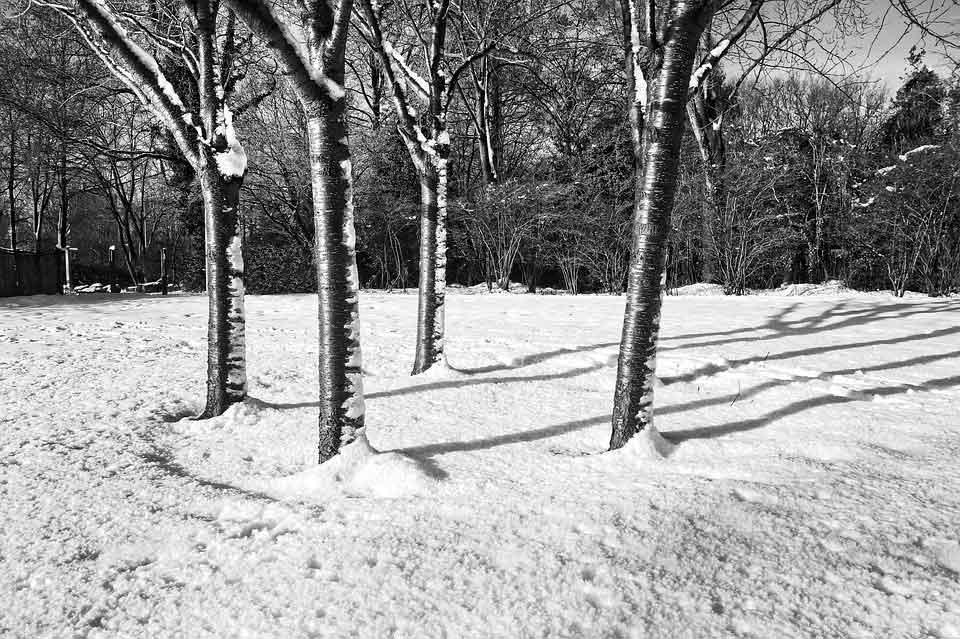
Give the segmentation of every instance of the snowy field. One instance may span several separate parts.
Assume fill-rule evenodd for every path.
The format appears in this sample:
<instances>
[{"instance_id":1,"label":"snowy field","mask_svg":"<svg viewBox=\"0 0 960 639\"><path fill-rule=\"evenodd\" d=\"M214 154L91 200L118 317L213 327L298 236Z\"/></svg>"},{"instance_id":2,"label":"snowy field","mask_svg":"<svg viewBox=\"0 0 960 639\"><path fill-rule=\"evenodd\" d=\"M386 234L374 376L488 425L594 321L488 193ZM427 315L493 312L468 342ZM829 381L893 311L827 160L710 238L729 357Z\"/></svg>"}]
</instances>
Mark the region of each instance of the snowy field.
<instances>
[{"instance_id":1,"label":"snowy field","mask_svg":"<svg viewBox=\"0 0 960 639\"><path fill-rule=\"evenodd\" d=\"M315 471L316 314L313 296L251 297L248 302L250 401L207 423L181 419L199 410L204 389L206 300L201 297L96 296L0 299L0 636L7 638L438 638L925 637L960 637L960 300L856 295L785 297L669 297L665 304L657 426L678 444L662 459L642 444L606 454L623 298L591 296L449 295L447 352L454 370L410 379L416 297L367 293L362 297L369 442L355 466Z\"/></svg>"}]
</instances>

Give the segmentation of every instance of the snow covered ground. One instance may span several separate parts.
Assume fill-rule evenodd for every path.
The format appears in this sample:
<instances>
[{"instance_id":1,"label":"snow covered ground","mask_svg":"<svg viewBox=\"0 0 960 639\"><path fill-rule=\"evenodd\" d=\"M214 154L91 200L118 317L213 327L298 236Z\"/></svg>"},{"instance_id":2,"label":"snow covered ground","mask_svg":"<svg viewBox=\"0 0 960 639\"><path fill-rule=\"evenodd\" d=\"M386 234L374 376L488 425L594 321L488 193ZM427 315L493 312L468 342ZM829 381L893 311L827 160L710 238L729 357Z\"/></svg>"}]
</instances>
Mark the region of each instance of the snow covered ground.
<instances>
[{"instance_id":1,"label":"snow covered ground","mask_svg":"<svg viewBox=\"0 0 960 639\"><path fill-rule=\"evenodd\" d=\"M960 300L847 295L786 297L670 297L666 300L657 425L679 444L663 459L643 445L605 454L623 298L598 296L448 295L448 354L453 370L411 379L414 295L363 294L362 311L370 449L352 451L362 463L319 471L311 467L315 455L316 315L312 296L250 297L248 304L250 401L207 423L180 419L198 410L203 392L205 299L201 297L100 296L0 299L0 637L21 639L81 637L296 638L758 637L960 637Z\"/></svg>"}]
</instances>

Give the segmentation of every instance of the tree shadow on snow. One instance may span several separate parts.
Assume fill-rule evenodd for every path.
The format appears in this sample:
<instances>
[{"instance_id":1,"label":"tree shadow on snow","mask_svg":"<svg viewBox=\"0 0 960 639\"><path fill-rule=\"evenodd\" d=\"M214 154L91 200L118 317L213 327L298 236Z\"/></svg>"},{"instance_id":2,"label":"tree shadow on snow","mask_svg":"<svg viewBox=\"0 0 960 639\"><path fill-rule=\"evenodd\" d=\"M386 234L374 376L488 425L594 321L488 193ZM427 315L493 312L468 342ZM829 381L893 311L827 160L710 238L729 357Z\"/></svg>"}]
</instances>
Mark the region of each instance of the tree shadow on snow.
<instances>
[{"instance_id":1,"label":"tree shadow on snow","mask_svg":"<svg viewBox=\"0 0 960 639\"><path fill-rule=\"evenodd\" d=\"M453 369L458 372L469 375L503 371L526 367L538 364L553 358L565 355L596 350L604 348L619 346L619 342L607 342L573 348L561 348L527 356L519 357L519 364L497 364L478 367L459 369Z\"/></svg>"},{"instance_id":2,"label":"tree shadow on snow","mask_svg":"<svg viewBox=\"0 0 960 639\"><path fill-rule=\"evenodd\" d=\"M138 455L145 462L167 475L180 478L197 485L220 492L227 492L238 496L242 496L261 501L278 502L275 498L263 492L248 490L232 484L208 479L195 475L189 471L181 464L175 461L172 454L167 450L157 447L153 451L142 453Z\"/></svg>"},{"instance_id":3,"label":"tree shadow on snow","mask_svg":"<svg viewBox=\"0 0 960 639\"><path fill-rule=\"evenodd\" d=\"M829 353L851 349L898 344L954 335L960 332L960 327L949 327L930 332L896 337L841 344L818 346L772 354L768 353L762 356L757 356L733 360L729 360L723 365L709 363L688 373L679 375L662 377L661 381L667 384L682 382L690 382L698 378L711 375L732 368L754 363L782 360L798 357ZM882 369L887 367L885 364L878 367L858 367L852 370ZM936 359L942 359L950 355L930 356Z\"/></svg>"},{"instance_id":4,"label":"tree shadow on snow","mask_svg":"<svg viewBox=\"0 0 960 639\"><path fill-rule=\"evenodd\" d=\"M908 303L898 302L858 308L846 301L839 302L832 307L813 316L790 320L788 316L802 305L797 301L777 311L761 326L705 333L670 336L667 341L713 337L720 339L661 347L661 353L691 347L717 346L744 341L763 341L816 334L825 331L864 325L879 321L906 318L918 314L960 311L960 300L951 299ZM916 382L906 382L854 391L853 396L825 395L794 402L759 417L697 428L660 432L664 437L675 444L694 439L713 438L768 426L782 418L818 407L866 400L874 395L884 397L914 390L929 390L960 385L960 377L955 376ZM438 443L396 450L423 464L427 473L434 472L439 479L448 475L428 458L445 453L482 450L499 446L550 438L607 423L610 418L609 413L536 429L470 440ZM766 381L736 393L658 407L655 413L659 416L735 403L776 387L813 380L825 380L834 376L881 371L928 363L960 356L960 350L943 353L932 353L897 361L824 372L814 377L798 377ZM818 346L733 360L722 366L709 364L682 375L661 378L665 384L687 382L731 368L764 361L774 361L868 347L887 346L960 334L960 327L949 327L926 333L840 344ZM511 376L440 380L367 394L368 399L386 398L434 390L462 388L484 384L501 384L548 381L579 376L605 368L608 364L598 363L561 372L524 376ZM561 348L523 358L518 365L499 364L458 370L461 374L475 375L531 366L563 355L615 346L619 342L607 342L576 348ZM285 403L263 402L265 406L277 409L289 409L318 406L317 402ZM756 330L772 330L770 335L756 336Z\"/></svg>"},{"instance_id":5,"label":"tree shadow on snow","mask_svg":"<svg viewBox=\"0 0 960 639\"><path fill-rule=\"evenodd\" d=\"M883 304L872 304L859 308L853 308L850 302L842 301L814 315L795 319L786 319L789 315L801 307L801 303L795 302L771 315L763 325L721 331L664 336L663 342L711 337L721 338L703 341L662 346L659 352L668 352L693 347L719 346L746 341L753 342L775 340L785 337L804 336L856 326L862 326L879 321L905 318L921 314L960 311L960 299L930 299L915 303L898 302ZM770 334L756 335L757 331L767 330ZM836 323L826 323L832 319L838 319Z\"/></svg>"},{"instance_id":6,"label":"tree shadow on snow","mask_svg":"<svg viewBox=\"0 0 960 639\"><path fill-rule=\"evenodd\" d=\"M752 430L773 424L780 419L822 406L870 400L873 396L886 397L916 391L937 390L960 386L960 375L934 379L869 388L857 391L853 397L825 395L794 402L756 418L691 429L661 431L661 436L676 445L688 440L715 438L730 434ZM500 446L551 438L591 427L609 423L610 414L601 414L593 417L569 421L542 428L464 441L446 442L402 449L397 451L418 459L454 452L462 452L488 449ZM770 389L795 383L799 380L770 380L738 393L664 406L655 410L656 417L742 401ZM861 368L856 370L881 370L952 357L960 353L956 351L938 356L923 356L879 366ZM842 375L844 371L829 371L824 376Z\"/></svg>"},{"instance_id":7,"label":"tree shadow on snow","mask_svg":"<svg viewBox=\"0 0 960 639\"><path fill-rule=\"evenodd\" d=\"M482 450L500 446L549 438L580 430L609 421L610 415L602 415L594 417L571 421L547 427L471 440L437 443L403 449L396 451L415 458L427 457L449 453Z\"/></svg>"},{"instance_id":8,"label":"tree shadow on snow","mask_svg":"<svg viewBox=\"0 0 960 639\"><path fill-rule=\"evenodd\" d=\"M576 377L605 368L606 364L598 363L590 366L581 367L561 372L535 375L442 380L412 385L385 391L371 392L364 395L366 400L394 397L428 391L463 388L473 386L491 384L505 384L521 382L539 382ZM303 402L271 402L260 400L265 407L280 410L287 410L319 406L318 402L311 401Z\"/></svg>"},{"instance_id":9,"label":"tree shadow on snow","mask_svg":"<svg viewBox=\"0 0 960 639\"><path fill-rule=\"evenodd\" d=\"M857 391L855 396L826 395L793 402L759 417L745 420L739 420L711 426L662 432L663 436L670 441L676 443L694 439L710 439L733 433L748 431L767 426L782 418L800 413L817 407L842 404L860 401L867 401L874 396L885 397L903 394L911 391L944 389L960 385L960 376L951 376L914 383L904 383L870 388ZM769 382L767 387L776 386L786 382Z\"/></svg>"}]
</instances>

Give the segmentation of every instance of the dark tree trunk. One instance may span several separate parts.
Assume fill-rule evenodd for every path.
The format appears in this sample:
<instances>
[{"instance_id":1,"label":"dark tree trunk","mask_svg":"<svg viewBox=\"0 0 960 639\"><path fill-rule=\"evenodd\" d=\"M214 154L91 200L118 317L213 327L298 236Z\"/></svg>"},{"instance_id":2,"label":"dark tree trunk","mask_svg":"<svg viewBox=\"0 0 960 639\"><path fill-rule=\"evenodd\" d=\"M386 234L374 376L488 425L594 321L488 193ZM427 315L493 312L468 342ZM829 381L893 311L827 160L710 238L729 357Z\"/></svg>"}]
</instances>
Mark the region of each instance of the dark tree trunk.
<instances>
[{"instance_id":1,"label":"dark tree trunk","mask_svg":"<svg viewBox=\"0 0 960 639\"><path fill-rule=\"evenodd\" d=\"M132 244L129 235L129 230L124 224L124 220L114 208L114 215L117 226L118 238L118 242L123 250L124 262L129 276L133 284L138 287L142 284L142 280L138 276L134 267L135 261Z\"/></svg>"},{"instance_id":2,"label":"dark tree trunk","mask_svg":"<svg viewBox=\"0 0 960 639\"><path fill-rule=\"evenodd\" d=\"M371 92L369 101L371 110L372 130L379 130L382 123L382 108L381 103L383 98L384 88L384 77L379 65L379 61L375 51L371 50L368 56L368 63L370 71L370 76Z\"/></svg>"},{"instance_id":3,"label":"dark tree trunk","mask_svg":"<svg viewBox=\"0 0 960 639\"><path fill-rule=\"evenodd\" d=\"M15 194L15 190L16 178L15 174L16 162L16 131L11 110L9 121L9 129L10 139L7 189L9 201L9 212L10 220L9 235L10 247L13 252L13 258L11 262L11 266L14 272L15 291L19 293L21 288L19 271L16 261L17 239L17 220Z\"/></svg>"},{"instance_id":4,"label":"dark tree trunk","mask_svg":"<svg viewBox=\"0 0 960 639\"><path fill-rule=\"evenodd\" d=\"M703 256L701 268L701 280L708 283L715 281L717 268L717 254L715 232L719 222L723 217L726 200L725 186L726 150L723 126L724 113L720 93L723 78L715 64L704 76L700 85L687 103L687 116L702 159L705 197L700 235ZM703 34L703 51L709 51L714 48L711 19Z\"/></svg>"},{"instance_id":5,"label":"dark tree trunk","mask_svg":"<svg viewBox=\"0 0 960 639\"><path fill-rule=\"evenodd\" d=\"M717 268L717 251L715 233L723 218L726 201L725 183L726 157L721 118L721 114L715 112L714 105L707 104L711 96L705 98L698 94L688 104L687 108L689 120L702 159L704 188L703 216L701 228L701 249L703 253L701 276L703 281L709 283L715 281Z\"/></svg>"},{"instance_id":6,"label":"dark tree trunk","mask_svg":"<svg viewBox=\"0 0 960 639\"><path fill-rule=\"evenodd\" d=\"M59 169L59 181L60 211L58 222L58 246L64 249L67 247L69 226L69 196L67 190L68 183L67 174L67 155L66 142L61 143L61 151Z\"/></svg>"},{"instance_id":7,"label":"dark tree trunk","mask_svg":"<svg viewBox=\"0 0 960 639\"><path fill-rule=\"evenodd\" d=\"M308 115L307 125L314 204L316 265L319 308L319 462L324 462L336 455L342 446L353 441L364 426L364 402L363 398L358 304L359 286L356 264L353 212L351 163L344 100L338 100L314 105Z\"/></svg>"},{"instance_id":8,"label":"dark tree trunk","mask_svg":"<svg viewBox=\"0 0 960 639\"><path fill-rule=\"evenodd\" d=\"M684 127L687 93L698 41L710 12L709 8L698 3L681 1L675 3L669 32L663 45L663 64L652 86L653 93L646 122L646 143L642 160L637 162L634 215L633 256L630 267L612 422L610 449L620 448L637 433L653 425L653 384L660 319L667 238L670 226L670 213L675 198L681 139ZM634 131L635 148L639 146L640 132Z\"/></svg>"}]
</instances>

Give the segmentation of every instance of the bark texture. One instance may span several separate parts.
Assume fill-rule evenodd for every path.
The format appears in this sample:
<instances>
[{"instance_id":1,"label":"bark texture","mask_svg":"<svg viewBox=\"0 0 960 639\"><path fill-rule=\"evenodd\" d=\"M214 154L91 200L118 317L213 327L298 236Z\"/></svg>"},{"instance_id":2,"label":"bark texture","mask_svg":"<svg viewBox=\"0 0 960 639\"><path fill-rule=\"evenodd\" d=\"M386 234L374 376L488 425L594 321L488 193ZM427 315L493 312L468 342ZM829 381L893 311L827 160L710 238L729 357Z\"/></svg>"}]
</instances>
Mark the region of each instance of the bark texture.
<instances>
[{"instance_id":1,"label":"bark texture","mask_svg":"<svg viewBox=\"0 0 960 639\"><path fill-rule=\"evenodd\" d=\"M206 269L208 304L208 360L206 405L199 418L208 418L222 414L231 404L243 401L246 395L244 292L242 247L238 210L242 177L227 179L217 171L215 163L211 158L200 174L204 208Z\"/></svg>"},{"instance_id":2,"label":"bark texture","mask_svg":"<svg viewBox=\"0 0 960 639\"><path fill-rule=\"evenodd\" d=\"M634 216L633 253L630 269L612 420L611 449L621 448L635 434L653 425L653 380L659 331L667 237L670 226L670 214L676 192L680 145L685 121L685 103L699 38L712 11L713 3L677 1L673 5L669 28L662 45L662 63L652 85L652 94L646 119L643 157L637 164ZM635 148L640 145L640 131L634 131Z\"/></svg>"},{"instance_id":3,"label":"bark texture","mask_svg":"<svg viewBox=\"0 0 960 639\"><path fill-rule=\"evenodd\" d=\"M209 141L209 146L201 144L201 164L199 172L204 195L205 233L205 250L209 306L208 321L208 389L206 405L201 417L211 417L222 414L230 405L245 400L247 389L245 354L244 269L242 250L242 232L239 215L240 192L246 167L246 156L236 139L230 111L224 100L224 92L220 82L217 57L216 6L209 0L199 0L196 5L201 120ZM242 155L242 166L224 159L236 154ZM228 58L233 44L229 36L224 48Z\"/></svg>"},{"instance_id":4,"label":"bark texture","mask_svg":"<svg viewBox=\"0 0 960 639\"><path fill-rule=\"evenodd\" d=\"M451 3L447 0L432 3L430 39L423 38L426 74L423 78L408 66L384 38L380 24L381 7L370 0L361 0L360 4L370 30L368 41L378 57L385 77L392 91L398 119L397 126L420 177L422 197L420 227L420 273L417 336L412 374L418 374L445 362L444 345L444 296L446 281L446 261L447 169L450 151L450 138L446 122L452 94L460 76L476 61L481 59L493 49L493 44L488 44L469 55L454 69L449 66L446 38ZM419 121L408 95L408 89L426 101L426 125Z\"/></svg>"},{"instance_id":5,"label":"bark texture","mask_svg":"<svg viewBox=\"0 0 960 639\"><path fill-rule=\"evenodd\" d=\"M254 33L263 38L289 76L306 115L315 223L314 241L318 291L319 379L319 418L318 459L321 464L337 455L342 447L357 439L364 426L364 408L358 299L359 283L356 264L351 161L343 86L345 63L346 35L353 7L352 0L341 0L335 3L312 3L302 25L310 36L307 49L303 49L288 27L274 16L269 4L261 0L226 0L229 5Z\"/></svg>"},{"instance_id":6,"label":"bark texture","mask_svg":"<svg viewBox=\"0 0 960 639\"><path fill-rule=\"evenodd\" d=\"M442 171L429 164L421 171L420 254L420 272L418 288L418 308L415 356L412 374L423 373L435 364L444 361L444 319L446 252L446 173L445 165Z\"/></svg>"},{"instance_id":7,"label":"bark texture","mask_svg":"<svg viewBox=\"0 0 960 639\"><path fill-rule=\"evenodd\" d=\"M9 242L10 248L14 253L14 258L11 262L14 275L15 290L19 292L21 288L19 271L15 259L17 248L17 211L15 194L16 178L16 163L17 141L12 112L9 111L9 146L7 192L9 207Z\"/></svg>"},{"instance_id":8,"label":"bark texture","mask_svg":"<svg viewBox=\"0 0 960 639\"><path fill-rule=\"evenodd\" d=\"M323 463L338 453L341 446L353 441L364 424L364 403L363 399L358 299L359 287L356 264L352 193L352 173L343 99L325 104L315 104L310 110L307 123L314 204L316 264L319 308L319 461Z\"/></svg>"}]
</instances>

